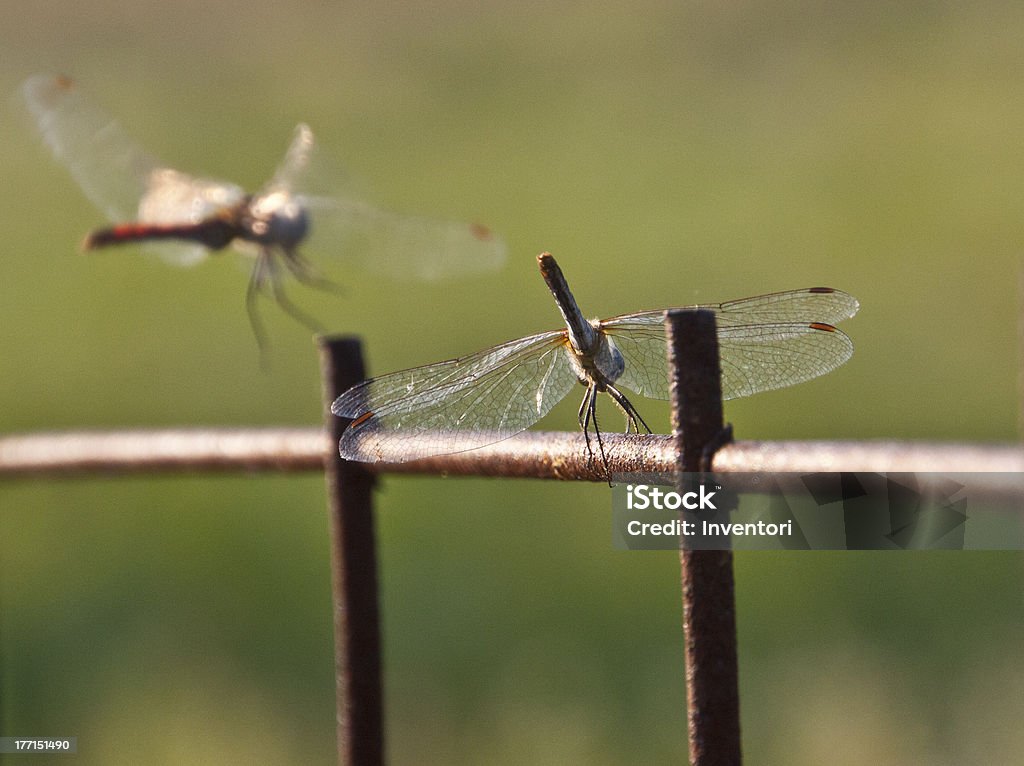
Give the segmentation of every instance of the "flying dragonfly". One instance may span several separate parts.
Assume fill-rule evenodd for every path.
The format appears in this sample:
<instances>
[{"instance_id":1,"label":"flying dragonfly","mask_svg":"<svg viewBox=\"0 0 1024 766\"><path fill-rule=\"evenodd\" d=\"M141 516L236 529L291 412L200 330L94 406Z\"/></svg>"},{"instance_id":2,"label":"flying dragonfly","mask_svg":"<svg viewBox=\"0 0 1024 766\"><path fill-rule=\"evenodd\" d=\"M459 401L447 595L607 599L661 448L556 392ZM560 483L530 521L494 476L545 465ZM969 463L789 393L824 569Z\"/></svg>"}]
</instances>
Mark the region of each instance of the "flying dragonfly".
<instances>
[{"instance_id":1,"label":"flying dragonfly","mask_svg":"<svg viewBox=\"0 0 1024 766\"><path fill-rule=\"evenodd\" d=\"M331 172L330 163L318 155L312 131L302 123L296 128L289 148L271 180L253 194L232 183L192 176L167 166L138 146L111 116L90 101L71 79L59 76L37 75L23 82L21 92L42 137L57 160L66 166L86 195L115 225L88 233L82 246L87 250L130 243L152 244L165 259L178 265L194 265L209 254L231 246L255 258L245 299L252 329L262 347L265 336L256 306L259 295L271 296L288 314L312 329L320 329L316 322L298 309L286 295L282 281L287 274L314 288L335 289L300 252L315 234L316 248L395 277L432 280L498 269L505 259L505 243L483 226L402 215L377 209L342 191L344 185Z\"/></svg>"},{"instance_id":2,"label":"flying dragonfly","mask_svg":"<svg viewBox=\"0 0 1024 766\"><path fill-rule=\"evenodd\" d=\"M609 472L596 410L599 393L607 394L626 417L626 432L651 431L623 390L656 399L669 399L664 310L627 314L603 320L585 320L554 257L544 252L536 260L567 327L518 339L464 357L389 374L357 384L333 402L332 413L351 420L339 443L342 458L364 462L405 462L426 457L467 451L506 439L532 426L579 383L586 389L577 414L590 460L594 458L590 433L593 429L603 466ZM846 292L820 287L768 294L724 303L688 307L713 311L716 318L724 399L738 398L807 381L836 369L853 355L853 341L833 325L856 314L860 303Z\"/></svg>"}]
</instances>

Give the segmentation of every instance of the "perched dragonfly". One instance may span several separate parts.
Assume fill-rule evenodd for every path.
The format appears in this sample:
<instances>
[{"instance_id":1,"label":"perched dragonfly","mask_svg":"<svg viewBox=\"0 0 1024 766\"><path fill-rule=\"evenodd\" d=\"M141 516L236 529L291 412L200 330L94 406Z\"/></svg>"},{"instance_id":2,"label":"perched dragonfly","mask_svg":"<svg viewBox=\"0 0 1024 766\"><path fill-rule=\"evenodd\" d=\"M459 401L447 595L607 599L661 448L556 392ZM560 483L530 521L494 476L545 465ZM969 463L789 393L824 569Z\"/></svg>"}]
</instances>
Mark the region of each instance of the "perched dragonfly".
<instances>
[{"instance_id":1,"label":"perched dragonfly","mask_svg":"<svg viewBox=\"0 0 1024 766\"><path fill-rule=\"evenodd\" d=\"M230 245L256 258L245 299L251 324L262 346L264 335L255 304L259 295L270 295L290 316L315 329L320 329L288 299L281 281L287 272L312 287L333 288L298 251L314 233L320 248L398 277L429 280L496 269L504 260L505 244L483 226L399 215L377 209L340 192L343 185L330 175L329 163L316 155L313 134L307 125L298 125L284 159L270 181L251 195L232 183L195 177L170 168L139 147L108 114L87 99L74 82L64 76L37 75L24 82L21 92L44 140L56 158L67 167L87 196L116 225L91 232L84 240L85 250L127 243L156 243L161 256L179 265L191 265Z\"/></svg>"},{"instance_id":2,"label":"perched dragonfly","mask_svg":"<svg viewBox=\"0 0 1024 766\"><path fill-rule=\"evenodd\" d=\"M346 459L367 462L404 462L429 456L461 452L495 443L524 430L544 416L579 383L586 389L577 416L592 460L590 431L593 427L603 465L608 469L596 413L598 394L607 393L626 417L626 432L651 431L623 389L656 399L669 399L664 311L648 311L588 322L577 305L554 258L545 252L538 257L539 267L567 327L524 337L465 357L385 375L356 385L333 402L332 413L353 420L340 439L340 455ZM849 294L830 288L809 288L690 308L710 309L716 316L724 399L735 398L792 385L823 375L845 363L853 353L852 341L833 325L856 314L860 303Z\"/></svg>"}]
</instances>

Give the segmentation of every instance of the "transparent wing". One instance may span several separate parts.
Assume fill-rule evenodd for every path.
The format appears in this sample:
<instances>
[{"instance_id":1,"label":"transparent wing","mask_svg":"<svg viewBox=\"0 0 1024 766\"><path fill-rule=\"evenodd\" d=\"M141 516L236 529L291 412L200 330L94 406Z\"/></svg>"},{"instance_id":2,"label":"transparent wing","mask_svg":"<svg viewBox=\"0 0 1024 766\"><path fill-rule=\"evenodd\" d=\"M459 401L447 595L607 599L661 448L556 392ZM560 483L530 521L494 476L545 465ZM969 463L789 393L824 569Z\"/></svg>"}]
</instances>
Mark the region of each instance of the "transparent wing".
<instances>
[{"instance_id":1,"label":"transparent wing","mask_svg":"<svg viewBox=\"0 0 1024 766\"><path fill-rule=\"evenodd\" d=\"M294 192L306 207L311 219L311 239L305 249L316 251L325 258L341 258L365 268L397 278L432 281L454 276L464 276L495 270L505 261L506 247L501 239L482 226L467 223L399 214L379 209L367 203L351 190L352 182L337 163L320 151L308 126L299 124L285 157L263 193L279 191Z\"/></svg>"},{"instance_id":2,"label":"transparent wing","mask_svg":"<svg viewBox=\"0 0 1024 766\"><path fill-rule=\"evenodd\" d=\"M235 203L244 196L243 190L233 184L198 178L167 168L133 141L114 119L88 99L71 79L50 75L36 75L23 82L22 94L44 140L57 160L66 166L91 202L113 223L182 223L198 221L224 206ZM178 265L191 265L203 259L208 252L201 245L169 242L147 243L145 248Z\"/></svg>"},{"instance_id":3,"label":"transparent wing","mask_svg":"<svg viewBox=\"0 0 1024 766\"><path fill-rule=\"evenodd\" d=\"M831 288L817 287L768 294L717 304L700 305L692 308L710 309L716 312L716 321L720 326L757 324L815 322L834 325L855 315L859 309L859 303L856 298L842 291Z\"/></svg>"},{"instance_id":4,"label":"transparent wing","mask_svg":"<svg viewBox=\"0 0 1024 766\"><path fill-rule=\"evenodd\" d=\"M855 314L860 306L854 297L825 287L770 294L716 305L704 305L692 307L713 310L716 315L722 372L723 398L730 399L789 386L823 375L845 363L853 354L852 340L831 325ZM647 397L661 399L669 398L663 311L654 311L616 317L602 322L602 327L623 355L626 365L618 383Z\"/></svg>"},{"instance_id":5,"label":"transparent wing","mask_svg":"<svg viewBox=\"0 0 1024 766\"><path fill-rule=\"evenodd\" d=\"M244 190L234 184L208 179L198 178L170 169L158 169L151 174L146 192L140 201L137 216L141 223L197 223L207 218L223 208L237 204L245 195Z\"/></svg>"},{"instance_id":6,"label":"transparent wing","mask_svg":"<svg viewBox=\"0 0 1024 766\"><path fill-rule=\"evenodd\" d=\"M91 202L113 222L123 222L135 219L140 200L146 191L151 173L160 168L160 163L134 142L108 114L88 100L73 81L65 77L37 74L25 81L21 89L23 97L42 137L57 160L66 166Z\"/></svg>"},{"instance_id":7,"label":"transparent wing","mask_svg":"<svg viewBox=\"0 0 1024 766\"><path fill-rule=\"evenodd\" d=\"M156 224L197 223L209 217L221 209L239 203L246 194L242 188L230 183L194 177L172 169L162 168L151 172L146 192L139 203L137 217L139 222ZM143 247L170 263L181 266L191 266L205 259L210 253L205 246L184 242L164 241L160 242L144 243Z\"/></svg>"},{"instance_id":8,"label":"transparent wing","mask_svg":"<svg viewBox=\"0 0 1024 766\"><path fill-rule=\"evenodd\" d=\"M311 218L311 247L320 251L327 257L340 257L363 268L399 279L434 281L452 277L463 277L495 270L505 261L506 246L503 240L485 227L475 224L404 215L378 209L353 197L303 197Z\"/></svg>"},{"instance_id":9,"label":"transparent wing","mask_svg":"<svg viewBox=\"0 0 1024 766\"><path fill-rule=\"evenodd\" d=\"M565 350L566 337L564 331L552 331L517 340L469 356L386 375L357 385L338 398L332 407L333 414L354 419L339 443L342 458L378 463L384 454L402 453L404 462L428 456L466 451L508 438L535 423L568 394L577 381Z\"/></svg>"},{"instance_id":10,"label":"transparent wing","mask_svg":"<svg viewBox=\"0 0 1024 766\"><path fill-rule=\"evenodd\" d=\"M304 180L309 177L310 171L318 166L323 167L325 160L317 149L314 136L311 129L306 124L299 124L296 128L284 158L277 168L273 177L264 188L264 192L279 191L290 191L303 185Z\"/></svg>"}]
</instances>

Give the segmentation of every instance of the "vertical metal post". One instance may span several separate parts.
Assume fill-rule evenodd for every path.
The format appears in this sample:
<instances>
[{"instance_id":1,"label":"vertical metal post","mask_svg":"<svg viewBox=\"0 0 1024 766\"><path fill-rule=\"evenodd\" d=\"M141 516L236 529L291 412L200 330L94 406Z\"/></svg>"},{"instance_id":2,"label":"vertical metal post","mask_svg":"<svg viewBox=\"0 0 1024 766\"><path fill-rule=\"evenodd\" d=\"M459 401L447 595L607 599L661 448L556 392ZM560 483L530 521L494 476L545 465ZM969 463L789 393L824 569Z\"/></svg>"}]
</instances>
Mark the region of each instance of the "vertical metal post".
<instances>
[{"instance_id":1,"label":"vertical metal post","mask_svg":"<svg viewBox=\"0 0 1024 766\"><path fill-rule=\"evenodd\" d=\"M1019 258L1018 263L1017 308L1017 335L1018 371L1017 389L1018 403L1018 442L1024 442L1024 258Z\"/></svg>"},{"instance_id":2,"label":"vertical metal post","mask_svg":"<svg viewBox=\"0 0 1024 766\"><path fill-rule=\"evenodd\" d=\"M736 621L732 551L691 550L681 547L681 559L688 711L689 752L691 766L736 766L741 762ZM714 313L710 311L676 310L666 313L674 436L679 454L679 472L696 473L706 469L705 457L724 433L719 355Z\"/></svg>"},{"instance_id":3,"label":"vertical metal post","mask_svg":"<svg viewBox=\"0 0 1024 766\"><path fill-rule=\"evenodd\" d=\"M379 612L375 528L372 499L375 478L360 465L341 460L336 449L331 451L325 467L328 494L335 642L336 699L338 762L344 766L375 766L384 762L380 616ZM366 377L359 340L352 338L319 338L327 427L335 445L348 422L330 414L330 406L336 397Z\"/></svg>"}]
</instances>

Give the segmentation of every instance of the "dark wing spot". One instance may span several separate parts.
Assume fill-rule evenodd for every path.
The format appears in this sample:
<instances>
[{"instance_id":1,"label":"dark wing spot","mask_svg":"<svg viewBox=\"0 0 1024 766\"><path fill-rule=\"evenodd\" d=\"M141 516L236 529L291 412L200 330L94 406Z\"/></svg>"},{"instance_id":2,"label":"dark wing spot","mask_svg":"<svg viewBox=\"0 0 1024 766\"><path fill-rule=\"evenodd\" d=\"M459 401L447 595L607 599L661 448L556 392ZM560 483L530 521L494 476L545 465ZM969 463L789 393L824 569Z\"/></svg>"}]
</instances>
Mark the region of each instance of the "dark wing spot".
<instances>
[{"instance_id":1,"label":"dark wing spot","mask_svg":"<svg viewBox=\"0 0 1024 766\"><path fill-rule=\"evenodd\" d=\"M812 329L827 332L837 332L837 328L831 325L826 323L813 322L808 326Z\"/></svg>"},{"instance_id":2,"label":"dark wing spot","mask_svg":"<svg viewBox=\"0 0 1024 766\"><path fill-rule=\"evenodd\" d=\"M487 242L492 240L494 236L493 232L487 227L477 223L472 223L470 227L471 234L477 239L481 241Z\"/></svg>"},{"instance_id":3,"label":"dark wing spot","mask_svg":"<svg viewBox=\"0 0 1024 766\"><path fill-rule=\"evenodd\" d=\"M363 425L369 420L375 416L375 412L369 411L364 413L354 420L350 425L350 429L354 429L358 428Z\"/></svg>"}]
</instances>

